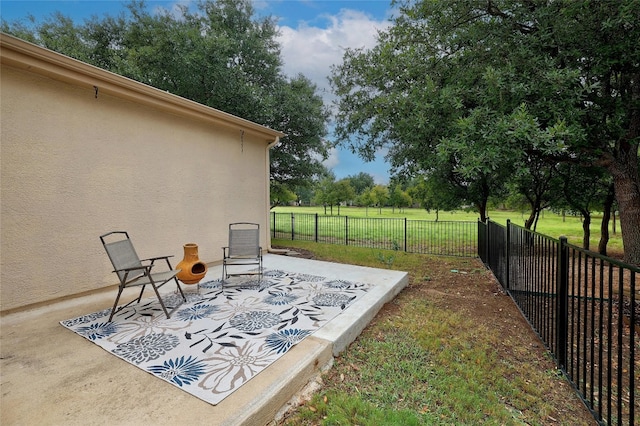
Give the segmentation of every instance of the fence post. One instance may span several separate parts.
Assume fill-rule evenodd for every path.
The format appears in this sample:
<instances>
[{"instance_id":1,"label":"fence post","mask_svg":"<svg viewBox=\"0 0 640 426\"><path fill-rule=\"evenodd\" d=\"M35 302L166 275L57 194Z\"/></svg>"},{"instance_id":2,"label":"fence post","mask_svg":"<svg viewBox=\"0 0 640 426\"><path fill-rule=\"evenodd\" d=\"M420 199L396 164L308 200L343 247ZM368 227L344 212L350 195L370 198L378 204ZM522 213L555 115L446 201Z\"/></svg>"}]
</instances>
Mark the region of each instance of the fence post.
<instances>
[{"instance_id":1,"label":"fence post","mask_svg":"<svg viewBox=\"0 0 640 426\"><path fill-rule=\"evenodd\" d=\"M318 213L316 213L315 216L315 241L317 244L318 240Z\"/></svg>"},{"instance_id":2,"label":"fence post","mask_svg":"<svg viewBox=\"0 0 640 426\"><path fill-rule=\"evenodd\" d=\"M294 213L291 213L291 240L294 240L295 238L295 230L294 232L295 226L295 220Z\"/></svg>"},{"instance_id":3,"label":"fence post","mask_svg":"<svg viewBox=\"0 0 640 426\"><path fill-rule=\"evenodd\" d=\"M477 237L477 252L478 256L483 263L484 264L485 262L485 258L484 260L485 255L484 251L481 246L484 242L483 236L482 235L480 218L479 220L478 218L476 227Z\"/></svg>"},{"instance_id":4,"label":"fence post","mask_svg":"<svg viewBox=\"0 0 640 426\"><path fill-rule=\"evenodd\" d=\"M276 214L275 212L271 212L272 220L272 224L271 228L272 238L276 239L275 238L276 233L275 232Z\"/></svg>"},{"instance_id":5,"label":"fence post","mask_svg":"<svg viewBox=\"0 0 640 426\"><path fill-rule=\"evenodd\" d=\"M345 245L348 245L348 216L345 215Z\"/></svg>"},{"instance_id":6,"label":"fence post","mask_svg":"<svg viewBox=\"0 0 640 426\"><path fill-rule=\"evenodd\" d=\"M506 235L505 260L506 264L505 281L505 289L509 290L510 286L509 287L510 279L510 256L511 234L511 223L510 219L507 219L506 226Z\"/></svg>"},{"instance_id":7,"label":"fence post","mask_svg":"<svg viewBox=\"0 0 640 426\"><path fill-rule=\"evenodd\" d=\"M559 240L558 255L558 275L557 279L558 285L557 310L558 314L557 319L557 359L558 365L562 370L566 369L567 354L568 312L568 276L569 274L567 237L561 236Z\"/></svg>"},{"instance_id":8,"label":"fence post","mask_svg":"<svg viewBox=\"0 0 640 426\"><path fill-rule=\"evenodd\" d=\"M406 253L407 249L407 219L405 216L404 221L404 250Z\"/></svg>"},{"instance_id":9,"label":"fence post","mask_svg":"<svg viewBox=\"0 0 640 426\"><path fill-rule=\"evenodd\" d=\"M491 252L490 254L491 246L490 241L492 237L491 228L491 222L489 218L488 217L485 223L486 225L485 252L486 256L486 263L490 268L491 262Z\"/></svg>"}]
</instances>

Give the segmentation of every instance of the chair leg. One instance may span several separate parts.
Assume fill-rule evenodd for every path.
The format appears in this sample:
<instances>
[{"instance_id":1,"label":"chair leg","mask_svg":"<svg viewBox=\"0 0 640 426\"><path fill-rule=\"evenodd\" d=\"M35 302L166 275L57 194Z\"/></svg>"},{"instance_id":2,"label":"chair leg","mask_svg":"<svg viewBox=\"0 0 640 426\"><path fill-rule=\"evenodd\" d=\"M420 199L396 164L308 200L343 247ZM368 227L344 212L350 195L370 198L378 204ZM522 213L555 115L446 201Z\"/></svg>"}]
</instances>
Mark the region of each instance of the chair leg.
<instances>
[{"instance_id":1,"label":"chair leg","mask_svg":"<svg viewBox=\"0 0 640 426\"><path fill-rule=\"evenodd\" d=\"M139 304L142 298L142 296L144 292L146 285L143 285L141 291L137 300L137 304L138 302Z\"/></svg>"},{"instance_id":2,"label":"chair leg","mask_svg":"<svg viewBox=\"0 0 640 426\"><path fill-rule=\"evenodd\" d=\"M170 315L165 306L157 287L156 287L155 283L152 282L151 284L155 292L161 306L168 320L169 318L170 320Z\"/></svg>"},{"instance_id":3,"label":"chair leg","mask_svg":"<svg viewBox=\"0 0 640 426\"><path fill-rule=\"evenodd\" d=\"M111 312L108 322L111 322L114 315L115 314L117 305L123 290L123 286L119 286L119 290L113 306Z\"/></svg>"},{"instance_id":4,"label":"chair leg","mask_svg":"<svg viewBox=\"0 0 640 426\"><path fill-rule=\"evenodd\" d=\"M186 298L180 285L178 279L177 281L177 277L175 277L173 278L176 283L178 289L182 297L184 302L186 302ZM198 284L198 293L199 291L199 282Z\"/></svg>"}]
</instances>

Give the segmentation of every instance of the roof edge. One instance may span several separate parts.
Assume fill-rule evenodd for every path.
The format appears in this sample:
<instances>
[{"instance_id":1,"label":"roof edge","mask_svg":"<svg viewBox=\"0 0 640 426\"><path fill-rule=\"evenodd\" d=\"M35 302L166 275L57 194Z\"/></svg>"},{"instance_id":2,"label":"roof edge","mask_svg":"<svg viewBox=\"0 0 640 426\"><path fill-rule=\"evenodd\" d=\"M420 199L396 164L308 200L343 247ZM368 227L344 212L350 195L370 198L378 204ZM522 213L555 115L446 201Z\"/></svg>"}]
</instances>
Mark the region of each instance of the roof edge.
<instances>
[{"instance_id":1,"label":"roof edge","mask_svg":"<svg viewBox=\"0 0 640 426\"><path fill-rule=\"evenodd\" d=\"M161 90L145 84L69 57L1 32L0 33L0 63L87 88L91 94L97 97L101 94L107 94L164 110L175 114L212 122L216 124L246 131L263 137L270 142L285 135L284 133L219 110Z\"/></svg>"}]
</instances>

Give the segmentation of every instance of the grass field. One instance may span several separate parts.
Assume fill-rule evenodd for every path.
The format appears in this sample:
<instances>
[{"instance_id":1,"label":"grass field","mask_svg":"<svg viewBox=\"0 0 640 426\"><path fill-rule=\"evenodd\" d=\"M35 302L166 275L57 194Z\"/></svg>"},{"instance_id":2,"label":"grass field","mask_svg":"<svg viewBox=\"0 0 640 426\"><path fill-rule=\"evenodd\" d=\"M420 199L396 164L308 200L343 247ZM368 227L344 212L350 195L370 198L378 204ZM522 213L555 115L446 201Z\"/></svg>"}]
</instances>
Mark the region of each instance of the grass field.
<instances>
[{"instance_id":1,"label":"grass field","mask_svg":"<svg viewBox=\"0 0 640 426\"><path fill-rule=\"evenodd\" d=\"M545 210L542 215L537 225L536 231L554 238L566 236L569 242L582 248L583 233L581 216L562 216ZM384 208L380 210L376 208L348 207L340 207L340 216L378 218L402 218L432 221L436 221L436 212L427 212L423 209L400 209ZM515 211L496 210L488 212L492 221L505 225L508 220L517 225L523 226L529 214ZM609 254L618 257L623 253L622 235L618 221L614 226L612 220L609 225L610 239L608 245ZM437 218L440 221L476 221L480 218L477 213L472 211L457 211L453 212L440 212ZM324 216L326 211L322 206L316 207L305 207L285 206L272 209L272 211L279 213L317 214ZM593 214L591 226L590 249L596 251L600 237L601 214ZM338 210L335 206L332 213L337 216ZM330 215L330 209L327 208L327 215Z\"/></svg>"}]
</instances>

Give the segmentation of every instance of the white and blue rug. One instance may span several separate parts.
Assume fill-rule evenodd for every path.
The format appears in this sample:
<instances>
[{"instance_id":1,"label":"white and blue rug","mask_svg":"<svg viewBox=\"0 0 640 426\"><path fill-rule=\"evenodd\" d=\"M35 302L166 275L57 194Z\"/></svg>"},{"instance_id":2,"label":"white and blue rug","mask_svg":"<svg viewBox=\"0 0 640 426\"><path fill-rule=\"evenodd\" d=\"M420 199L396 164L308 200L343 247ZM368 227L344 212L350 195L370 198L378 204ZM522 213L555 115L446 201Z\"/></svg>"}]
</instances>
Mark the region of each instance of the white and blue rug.
<instances>
[{"instance_id":1,"label":"white and blue rug","mask_svg":"<svg viewBox=\"0 0 640 426\"><path fill-rule=\"evenodd\" d=\"M117 313L111 322L107 322L111 309L60 322L66 327L115 355L203 400L215 405L286 353L289 349L339 314L370 288L368 284L329 279L318 276L274 270L266 270L262 281L247 277L234 277L226 281L223 288L220 280L201 282L199 293L185 292L188 300L166 318L156 298L146 299ZM171 294L162 297L168 308L177 305L181 299L179 295Z\"/></svg>"}]
</instances>

